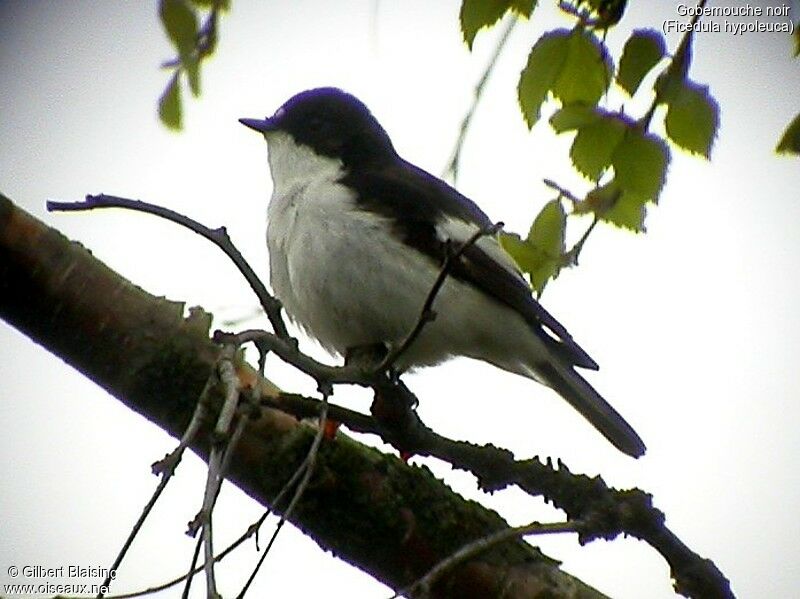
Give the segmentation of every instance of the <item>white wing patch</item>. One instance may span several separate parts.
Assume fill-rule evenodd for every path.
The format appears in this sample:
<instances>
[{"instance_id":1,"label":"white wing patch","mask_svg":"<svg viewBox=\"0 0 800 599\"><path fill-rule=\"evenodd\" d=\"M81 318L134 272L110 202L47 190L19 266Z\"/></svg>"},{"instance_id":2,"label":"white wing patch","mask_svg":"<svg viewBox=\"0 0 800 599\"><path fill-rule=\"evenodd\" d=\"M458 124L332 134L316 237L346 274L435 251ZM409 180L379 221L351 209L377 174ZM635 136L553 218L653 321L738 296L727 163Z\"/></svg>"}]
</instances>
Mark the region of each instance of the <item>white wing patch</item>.
<instances>
[{"instance_id":1,"label":"white wing patch","mask_svg":"<svg viewBox=\"0 0 800 599\"><path fill-rule=\"evenodd\" d=\"M476 224L452 217L445 217L436 224L436 232L440 241L451 240L456 243L462 243L468 240L479 228ZM497 264L521 279L524 280L515 262L499 243L496 236L483 236L477 240L476 245L494 260Z\"/></svg>"}]
</instances>

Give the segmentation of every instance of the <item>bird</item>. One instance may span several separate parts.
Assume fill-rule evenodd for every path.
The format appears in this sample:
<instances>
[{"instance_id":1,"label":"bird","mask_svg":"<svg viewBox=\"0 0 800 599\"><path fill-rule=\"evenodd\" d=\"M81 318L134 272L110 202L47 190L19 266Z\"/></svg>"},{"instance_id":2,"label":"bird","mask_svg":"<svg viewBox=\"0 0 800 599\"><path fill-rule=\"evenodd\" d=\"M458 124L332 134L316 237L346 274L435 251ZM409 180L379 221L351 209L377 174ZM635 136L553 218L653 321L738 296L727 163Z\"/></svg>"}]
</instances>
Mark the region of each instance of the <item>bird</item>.
<instances>
[{"instance_id":1,"label":"bird","mask_svg":"<svg viewBox=\"0 0 800 599\"><path fill-rule=\"evenodd\" d=\"M273 188L267 211L267 239L271 287L291 320L331 353L347 358L366 348L397 349L419 321L421 310L448 256L461 243L463 251L448 264L447 276L433 299L434 320L426 323L417 337L398 357L394 366L399 373L434 365L459 355L479 360L550 387L578 411L620 451L635 458L644 454L645 446L639 435L576 369L598 370L598 365L559 322L537 301L522 273L494 235L488 234L466 243L478 231L490 231L493 223L479 206L439 178L400 157L386 131L362 101L339 88L322 86L292 95L270 118L241 118L239 122L265 137Z\"/></svg>"}]
</instances>

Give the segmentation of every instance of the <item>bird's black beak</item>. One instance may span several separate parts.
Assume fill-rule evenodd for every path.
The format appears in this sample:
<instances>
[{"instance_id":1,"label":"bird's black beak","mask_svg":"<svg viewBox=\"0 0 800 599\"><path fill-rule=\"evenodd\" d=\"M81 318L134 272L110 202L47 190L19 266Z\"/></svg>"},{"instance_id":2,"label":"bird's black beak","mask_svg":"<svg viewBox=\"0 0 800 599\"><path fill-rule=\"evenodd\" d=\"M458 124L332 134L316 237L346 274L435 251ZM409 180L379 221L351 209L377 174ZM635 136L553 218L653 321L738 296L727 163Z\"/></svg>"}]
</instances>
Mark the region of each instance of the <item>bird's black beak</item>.
<instances>
[{"instance_id":1,"label":"bird's black beak","mask_svg":"<svg viewBox=\"0 0 800 599\"><path fill-rule=\"evenodd\" d=\"M238 121L247 127L259 132L263 134L264 133L275 130L276 126L272 119L268 118L262 119L242 118Z\"/></svg>"}]
</instances>

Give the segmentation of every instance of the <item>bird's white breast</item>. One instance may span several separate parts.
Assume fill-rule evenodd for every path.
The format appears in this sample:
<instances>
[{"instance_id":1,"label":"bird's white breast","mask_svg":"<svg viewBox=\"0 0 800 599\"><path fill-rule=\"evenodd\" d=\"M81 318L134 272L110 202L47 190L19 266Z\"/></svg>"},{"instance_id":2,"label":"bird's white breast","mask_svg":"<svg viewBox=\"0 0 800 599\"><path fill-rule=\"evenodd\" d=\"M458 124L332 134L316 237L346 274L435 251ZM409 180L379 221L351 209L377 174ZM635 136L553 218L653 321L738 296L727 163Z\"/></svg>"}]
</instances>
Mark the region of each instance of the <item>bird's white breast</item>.
<instances>
[{"instance_id":1,"label":"bird's white breast","mask_svg":"<svg viewBox=\"0 0 800 599\"><path fill-rule=\"evenodd\" d=\"M344 354L348 348L385 342L400 343L415 325L441 267L433 259L404 244L392 234L389 220L359 207L353 191L338 181L344 173L341 161L317 155L308 148L298 145L285 133L271 133L267 136L274 188L268 211L267 239L270 258L271 286L290 316L330 351ZM427 326L404 359L408 365L434 364L454 355L469 355L497 363L506 361L490 354L527 326L518 315L470 286L450 277L436 297L437 319ZM474 225L443 222L437 229L439 235L460 241L476 229ZM509 269L513 264L506 256L501 263ZM489 350L490 355L483 356L476 348Z\"/></svg>"},{"instance_id":2,"label":"bird's white breast","mask_svg":"<svg viewBox=\"0 0 800 599\"><path fill-rule=\"evenodd\" d=\"M268 136L270 161L274 187L268 211L267 239L270 258L270 274L272 287L288 314L329 350L343 354L348 347L370 344L403 337L421 306L419 284L397 287L398 277L412 275L416 266L408 263L402 244L389 235L385 219L358 209L353 192L338 181L344 173L340 161L318 155L304 146L298 146L287 134L275 133Z\"/></svg>"}]
</instances>

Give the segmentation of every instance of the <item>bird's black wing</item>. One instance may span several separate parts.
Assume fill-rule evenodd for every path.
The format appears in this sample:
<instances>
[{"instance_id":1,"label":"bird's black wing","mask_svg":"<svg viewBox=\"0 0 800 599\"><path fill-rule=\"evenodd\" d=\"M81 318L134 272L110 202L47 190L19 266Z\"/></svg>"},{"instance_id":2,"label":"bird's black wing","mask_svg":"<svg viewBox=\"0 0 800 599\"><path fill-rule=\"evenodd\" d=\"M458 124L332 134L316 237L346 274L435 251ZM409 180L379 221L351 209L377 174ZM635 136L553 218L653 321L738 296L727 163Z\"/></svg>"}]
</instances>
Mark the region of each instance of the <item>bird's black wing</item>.
<instances>
[{"instance_id":1,"label":"bird's black wing","mask_svg":"<svg viewBox=\"0 0 800 599\"><path fill-rule=\"evenodd\" d=\"M491 220L477 205L441 180L406 162L398 160L394 165L382 164L378 167L346 174L340 181L355 190L359 208L382 215L393 223L394 231L403 242L429 256L437 264L442 264L448 251L447 242L437 233L437 227L449 219L482 228L491 226ZM573 339L566 329L533 297L529 286L518 272L510 270L477 244L473 244L463 252L459 261L451 266L450 274L473 285L497 301L517 311L531 326L534 331L550 347L572 365L596 370L599 366ZM466 239L452 239L457 242Z\"/></svg>"}]
</instances>

